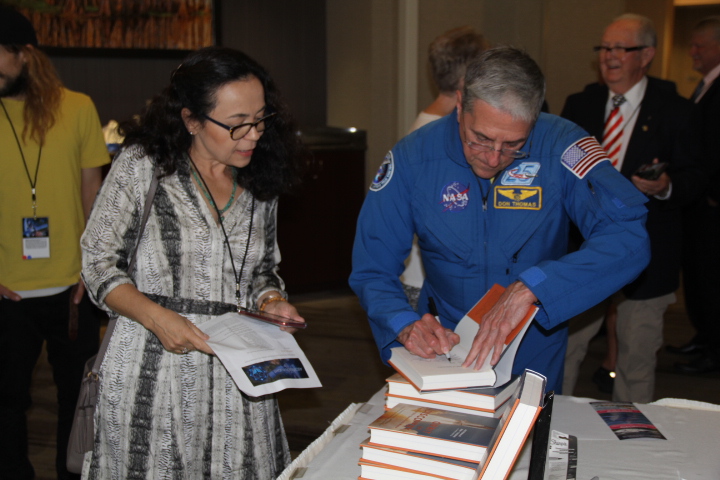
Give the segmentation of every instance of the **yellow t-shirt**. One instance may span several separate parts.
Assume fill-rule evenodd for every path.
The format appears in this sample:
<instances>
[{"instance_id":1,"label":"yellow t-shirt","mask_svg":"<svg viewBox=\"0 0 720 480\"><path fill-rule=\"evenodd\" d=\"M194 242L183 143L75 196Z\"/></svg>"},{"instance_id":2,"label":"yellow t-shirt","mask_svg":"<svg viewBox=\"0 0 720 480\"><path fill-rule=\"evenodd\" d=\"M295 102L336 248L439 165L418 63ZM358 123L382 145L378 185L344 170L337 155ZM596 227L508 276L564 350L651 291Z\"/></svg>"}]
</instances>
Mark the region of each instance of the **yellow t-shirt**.
<instances>
[{"instance_id":1,"label":"yellow t-shirt","mask_svg":"<svg viewBox=\"0 0 720 480\"><path fill-rule=\"evenodd\" d=\"M25 144L22 137L24 125L23 114L24 102L2 98L20 142L30 178L34 179L37 170L36 196L38 217L49 217L50 258L23 259L22 238L22 218L33 216L31 183L25 168L19 148L5 112L0 107L0 283L14 291L32 290L72 285L78 281L81 267L79 240L85 225L81 194L81 169L98 167L109 163L109 155L104 140L98 115L92 100L86 95L65 89L56 123L47 134L38 165L39 146L27 136Z\"/></svg>"}]
</instances>

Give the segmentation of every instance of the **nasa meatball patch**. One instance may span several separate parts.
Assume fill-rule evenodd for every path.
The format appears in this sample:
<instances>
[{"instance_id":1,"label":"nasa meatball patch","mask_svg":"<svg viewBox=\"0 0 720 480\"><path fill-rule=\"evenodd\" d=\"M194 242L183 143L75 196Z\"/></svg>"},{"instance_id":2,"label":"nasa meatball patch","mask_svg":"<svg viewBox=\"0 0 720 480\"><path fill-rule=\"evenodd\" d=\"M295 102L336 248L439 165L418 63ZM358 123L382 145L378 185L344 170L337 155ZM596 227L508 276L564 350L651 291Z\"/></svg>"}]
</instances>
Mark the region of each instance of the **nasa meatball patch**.
<instances>
[{"instance_id":1,"label":"nasa meatball patch","mask_svg":"<svg viewBox=\"0 0 720 480\"><path fill-rule=\"evenodd\" d=\"M385 157L374 178L370 186L370 191L378 191L384 188L390 181L394 172L394 161L392 152L388 152Z\"/></svg>"},{"instance_id":2,"label":"nasa meatball patch","mask_svg":"<svg viewBox=\"0 0 720 480\"><path fill-rule=\"evenodd\" d=\"M469 185L464 185L459 182L450 182L442 188L441 195L441 199L440 203L443 207L443 212L455 212L464 210L467 206L469 202Z\"/></svg>"}]
</instances>

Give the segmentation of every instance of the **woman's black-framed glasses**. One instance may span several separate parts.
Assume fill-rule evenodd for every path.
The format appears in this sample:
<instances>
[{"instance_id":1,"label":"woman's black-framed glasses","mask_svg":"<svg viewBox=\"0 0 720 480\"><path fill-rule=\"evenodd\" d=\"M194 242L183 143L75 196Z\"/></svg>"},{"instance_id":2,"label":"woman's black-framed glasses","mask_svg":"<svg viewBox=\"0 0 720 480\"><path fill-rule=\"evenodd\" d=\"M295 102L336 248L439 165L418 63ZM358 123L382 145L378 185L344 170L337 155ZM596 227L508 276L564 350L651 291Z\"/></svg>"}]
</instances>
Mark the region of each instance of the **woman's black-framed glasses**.
<instances>
[{"instance_id":1,"label":"woman's black-framed glasses","mask_svg":"<svg viewBox=\"0 0 720 480\"><path fill-rule=\"evenodd\" d=\"M265 116L254 122L244 123L234 126L229 126L218 121L212 118L207 115L203 114L202 117L211 122L219 126L228 130L230 135L231 139L236 141L241 139L247 135L253 127L255 128L258 133L262 133L268 126L271 122L273 117L278 114L274 112Z\"/></svg>"}]
</instances>

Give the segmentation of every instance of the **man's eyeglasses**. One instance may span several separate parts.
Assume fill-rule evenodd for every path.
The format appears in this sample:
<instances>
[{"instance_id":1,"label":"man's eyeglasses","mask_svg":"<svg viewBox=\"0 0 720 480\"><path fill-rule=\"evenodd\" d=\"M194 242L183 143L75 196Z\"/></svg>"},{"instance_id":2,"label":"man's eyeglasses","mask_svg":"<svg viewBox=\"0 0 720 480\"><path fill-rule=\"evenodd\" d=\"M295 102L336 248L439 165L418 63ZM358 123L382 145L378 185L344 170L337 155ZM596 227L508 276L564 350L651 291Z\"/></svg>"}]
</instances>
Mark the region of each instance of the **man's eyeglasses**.
<instances>
[{"instance_id":1,"label":"man's eyeglasses","mask_svg":"<svg viewBox=\"0 0 720 480\"><path fill-rule=\"evenodd\" d=\"M236 141L241 139L247 135L253 127L255 128L258 133L262 133L268 126L272 122L273 117L278 113L274 112L265 116L254 122L248 123L244 123L234 126L229 126L218 121L208 116L203 114L202 117L211 122L229 131L231 139Z\"/></svg>"},{"instance_id":2,"label":"man's eyeglasses","mask_svg":"<svg viewBox=\"0 0 720 480\"><path fill-rule=\"evenodd\" d=\"M499 149L495 149L492 143L485 143L466 141L465 142L469 149L479 153L494 152L496 151L500 153L501 156L505 156L507 158L520 159L528 156L529 152L522 151L503 148Z\"/></svg>"},{"instance_id":3,"label":"man's eyeglasses","mask_svg":"<svg viewBox=\"0 0 720 480\"><path fill-rule=\"evenodd\" d=\"M644 45L640 45L638 46L629 47L617 46L612 47L606 46L597 46L593 47L593 51L596 53L602 52L608 54L613 53L617 56L623 57L629 52L639 51L649 47Z\"/></svg>"}]
</instances>

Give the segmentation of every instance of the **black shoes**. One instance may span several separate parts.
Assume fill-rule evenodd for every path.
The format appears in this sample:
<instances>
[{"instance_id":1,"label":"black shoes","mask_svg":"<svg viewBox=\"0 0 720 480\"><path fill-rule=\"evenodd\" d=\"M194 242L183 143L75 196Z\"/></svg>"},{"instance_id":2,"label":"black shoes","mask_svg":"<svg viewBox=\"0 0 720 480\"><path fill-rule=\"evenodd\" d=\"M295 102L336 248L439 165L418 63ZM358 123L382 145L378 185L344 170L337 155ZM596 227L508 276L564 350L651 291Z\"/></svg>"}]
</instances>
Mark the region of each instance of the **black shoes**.
<instances>
[{"instance_id":1,"label":"black shoes","mask_svg":"<svg viewBox=\"0 0 720 480\"><path fill-rule=\"evenodd\" d=\"M700 344L690 340L687 344L677 347L669 345L666 346L666 351L670 353L684 355L692 355L702 353L705 349L705 345Z\"/></svg>"},{"instance_id":2,"label":"black shoes","mask_svg":"<svg viewBox=\"0 0 720 480\"><path fill-rule=\"evenodd\" d=\"M695 374L708 373L720 371L720 362L713 356L706 352L704 352L700 357L687 363L675 363L674 367L677 372Z\"/></svg>"},{"instance_id":3,"label":"black shoes","mask_svg":"<svg viewBox=\"0 0 720 480\"><path fill-rule=\"evenodd\" d=\"M593 373L591 378L601 392L611 394L613 391L615 375L615 372L608 370L601 366Z\"/></svg>"}]
</instances>

